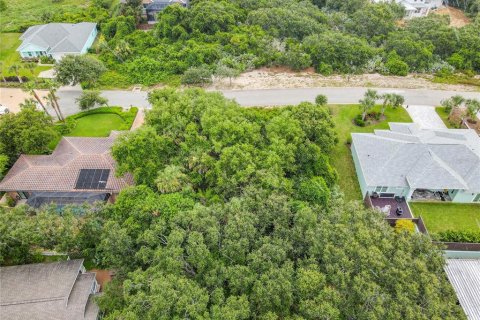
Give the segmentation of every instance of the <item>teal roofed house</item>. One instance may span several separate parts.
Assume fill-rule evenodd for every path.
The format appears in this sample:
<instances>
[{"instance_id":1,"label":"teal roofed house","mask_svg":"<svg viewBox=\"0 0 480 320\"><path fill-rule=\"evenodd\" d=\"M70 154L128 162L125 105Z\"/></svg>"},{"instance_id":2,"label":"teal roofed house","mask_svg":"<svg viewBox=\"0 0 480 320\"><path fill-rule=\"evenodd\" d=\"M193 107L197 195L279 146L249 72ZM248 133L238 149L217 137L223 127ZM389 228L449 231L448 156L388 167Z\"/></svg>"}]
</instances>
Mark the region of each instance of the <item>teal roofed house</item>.
<instances>
[{"instance_id":1,"label":"teal roofed house","mask_svg":"<svg viewBox=\"0 0 480 320\"><path fill-rule=\"evenodd\" d=\"M17 49L23 59L34 59L43 56L48 56L58 61L65 55L74 54L85 54L92 45L97 35L97 23L85 22L75 24L63 23L51 23L43 25L32 26L25 31L20 38L23 42Z\"/></svg>"}]
</instances>

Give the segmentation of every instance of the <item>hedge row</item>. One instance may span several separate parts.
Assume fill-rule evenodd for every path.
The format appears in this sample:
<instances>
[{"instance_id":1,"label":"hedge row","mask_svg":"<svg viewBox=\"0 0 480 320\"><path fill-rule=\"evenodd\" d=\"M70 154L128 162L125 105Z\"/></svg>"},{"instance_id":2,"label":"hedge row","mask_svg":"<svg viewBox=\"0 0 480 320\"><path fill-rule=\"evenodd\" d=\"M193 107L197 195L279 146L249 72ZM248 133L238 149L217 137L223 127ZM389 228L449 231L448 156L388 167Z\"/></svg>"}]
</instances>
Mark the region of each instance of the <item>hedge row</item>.
<instances>
[{"instance_id":1,"label":"hedge row","mask_svg":"<svg viewBox=\"0 0 480 320\"><path fill-rule=\"evenodd\" d=\"M448 230L446 231L440 232L435 234L434 236L435 240L446 242L453 242L476 243L480 243L480 231L462 231Z\"/></svg>"}]
</instances>

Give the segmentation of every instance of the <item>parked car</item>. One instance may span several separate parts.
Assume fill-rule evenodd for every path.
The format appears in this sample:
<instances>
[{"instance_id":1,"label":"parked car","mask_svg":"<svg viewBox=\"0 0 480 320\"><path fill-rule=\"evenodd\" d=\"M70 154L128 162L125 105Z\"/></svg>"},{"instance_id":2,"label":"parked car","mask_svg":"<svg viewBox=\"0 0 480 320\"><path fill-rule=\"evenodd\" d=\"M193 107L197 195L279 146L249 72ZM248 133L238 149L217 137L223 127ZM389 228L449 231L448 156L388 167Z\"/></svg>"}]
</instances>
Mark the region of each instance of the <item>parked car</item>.
<instances>
[{"instance_id":1,"label":"parked car","mask_svg":"<svg viewBox=\"0 0 480 320\"><path fill-rule=\"evenodd\" d=\"M6 114L9 113L9 109L5 106L1 104L0 105L0 115Z\"/></svg>"}]
</instances>

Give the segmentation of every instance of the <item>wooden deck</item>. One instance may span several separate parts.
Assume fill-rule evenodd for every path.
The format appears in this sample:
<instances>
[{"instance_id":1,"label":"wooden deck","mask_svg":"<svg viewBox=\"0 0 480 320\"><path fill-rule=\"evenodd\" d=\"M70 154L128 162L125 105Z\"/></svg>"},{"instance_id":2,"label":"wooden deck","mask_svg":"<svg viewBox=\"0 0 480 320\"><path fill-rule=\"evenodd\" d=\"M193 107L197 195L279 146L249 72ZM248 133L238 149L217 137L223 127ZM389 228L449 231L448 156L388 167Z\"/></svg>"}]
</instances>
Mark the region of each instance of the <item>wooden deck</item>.
<instances>
[{"instance_id":1,"label":"wooden deck","mask_svg":"<svg viewBox=\"0 0 480 320\"><path fill-rule=\"evenodd\" d=\"M407 203L404 199L400 202L398 202L393 198L374 198L370 197L371 202L373 207L378 207L383 208L388 205L390 205L390 212L388 216L386 214L386 218L391 218L395 219L402 218L413 218L413 216L409 208ZM398 207L402 208L403 212L403 214L399 215L395 212Z\"/></svg>"}]
</instances>

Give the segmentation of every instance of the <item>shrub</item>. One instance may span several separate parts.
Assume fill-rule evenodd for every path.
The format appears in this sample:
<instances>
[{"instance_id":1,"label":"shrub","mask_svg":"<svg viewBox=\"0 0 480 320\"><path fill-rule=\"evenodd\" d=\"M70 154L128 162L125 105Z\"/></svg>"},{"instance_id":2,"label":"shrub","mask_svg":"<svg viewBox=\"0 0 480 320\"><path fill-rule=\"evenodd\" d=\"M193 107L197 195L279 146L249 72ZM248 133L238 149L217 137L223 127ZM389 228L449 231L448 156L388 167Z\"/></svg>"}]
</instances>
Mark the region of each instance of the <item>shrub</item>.
<instances>
[{"instance_id":1,"label":"shrub","mask_svg":"<svg viewBox=\"0 0 480 320\"><path fill-rule=\"evenodd\" d=\"M77 123L75 119L71 117L67 117L64 122L59 123L56 125L56 129L62 136L67 134L69 133L76 127Z\"/></svg>"},{"instance_id":2,"label":"shrub","mask_svg":"<svg viewBox=\"0 0 480 320\"><path fill-rule=\"evenodd\" d=\"M380 120L381 115L380 112L372 111L367 114L367 117L371 119Z\"/></svg>"},{"instance_id":3,"label":"shrub","mask_svg":"<svg viewBox=\"0 0 480 320\"><path fill-rule=\"evenodd\" d=\"M5 197L7 206L10 207L14 207L16 204L16 200L13 198L8 194L6 194Z\"/></svg>"},{"instance_id":4,"label":"shrub","mask_svg":"<svg viewBox=\"0 0 480 320\"><path fill-rule=\"evenodd\" d=\"M185 71L185 72L182 78L182 82L183 84L194 85L204 85L212 82L212 72L206 67L201 66L203 67L192 67Z\"/></svg>"},{"instance_id":5,"label":"shrub","mask_svg":"<svg viewBox=\"0 0 480 320\"><path fill-rule=\"evenodd\" d=\"M108 103L108 99L101 96L99 91L86 90L84 91L83 91L80 97L76 99L77 104L78 103L81 110L87 110L92 108L96 105L107 105Z\"/></svg>"},{"instance_id":6,"label":"shrub","mask_svg":"<svg viewBox=\"0 0 480 320\"><path fill-rule=\"evenodd\" d=\"M317 95L315 99L315 103L318 105L326 105L328 102L328 100L326 96L321 94Z\"/></svg>"},{"instance_id":7,"label":"shrub","mask_svg":"<svg viewBox=\"0 0 480 320\"><path fill-rule=\"evenodd\" d=\"M316 71L321 74L325 76L328 76L332 74L333 73L333 69L331 65L327 64L322 62L322 63L319 64Z\"/></svg>"},{"instance_id":8,"label":"shrub","mask_svg":"<svg viewBox=\"0 0 480 320\"><path fill-rule=\"evenodd\" d=\"M441 232L435 234L434 238L437 240L445 242L455 242L476 243L480 243L480 231L464 231L449 230Z\"/></svg>"},{"instance_id":9,"label":"shrub","mask_svg":"<svg viewBox=\"0 0 480 320\"><path fill-rule=\"evenodd\" d=\"M385 62L385 67L390 75L405 76L407 76L409 71L409 67L407 63L406 63L400 59L395 58L393 59L388 59L386 63Z\"/></svg>"},{"instance_id":10,"label":"shrub","mask_svg":"<svg viewBox=\"0 0 480 320\"><path fill-rule=\"evenodd\" d=\"M396 221L394 228L395 228L395 232L400 233L404 231L411 233L413 233L415 230L415 223L408 219L400 219Z\"/></svg>"},{"instance_id":11,"label":"shrub","mask_svg":"<svg viewBox=\"0 0 480 320\"><path fill-rule=\"evenodd\" d=\"M364 120L362 119L362 115L358 115L358 116L354 118L354 121L355 125L362 127L366 127L364 126L366 125Z\"/></svg>"},{"instance_id":12,"label":"shrub","mask_svg":"<svg viewBox=\"0 0 480 320\"><path fill-rule=\"evenodd\" d=\"M45 64L54 64L55 62L56 61L52 58L48 56L41 56L39 60L40 60L40 63Z\"/></svg>"}]
</instances>

